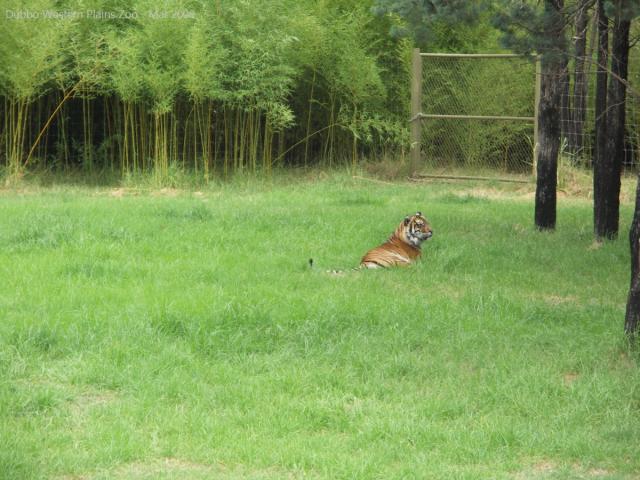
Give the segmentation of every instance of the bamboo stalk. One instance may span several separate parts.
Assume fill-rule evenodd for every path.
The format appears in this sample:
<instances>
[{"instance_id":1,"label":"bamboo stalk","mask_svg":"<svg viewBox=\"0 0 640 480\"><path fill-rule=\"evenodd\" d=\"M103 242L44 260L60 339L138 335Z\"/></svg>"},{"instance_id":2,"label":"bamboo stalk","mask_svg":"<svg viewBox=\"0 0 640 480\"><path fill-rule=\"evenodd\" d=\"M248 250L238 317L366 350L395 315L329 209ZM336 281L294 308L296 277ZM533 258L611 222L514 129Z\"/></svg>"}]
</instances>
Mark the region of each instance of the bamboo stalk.
<instances>
[{"instance_id":1,"label":"bamboo stalk","mask_svg":"<svg viewBox=\"0 0 640 480\"><path fill-rule=\"evenodd\" d=\"M199 104L197 101L194 106L193 137L194 159L194 171L197 177L198 173L198 161L197 140L197 136L199 128Z\"/></svg>"},{"instance_id":2,"label":"bamboo stalk","mask_svg":"<svg viewBox=\"0 0 640 480\"><path fill-rule=\"evenodd\" d=\"M188 155L187 150L187 144L188 146L187 140L189 133L189 121L193 112L194 104L193 102L190 102L191 108L188 113L184 122L184 125L182 133L182 153L181 157L182 163L182 168L185 169L186 167L186 159Z\"/></svg>"},{"instance_id":3,"label":"bamboo stalk","mask_svg":"<svg viewBox=\"0 0 640 480\"><path fill-rule=\"evenodd\" d=\"M10 132L10 127L11 129L9 118L9 110L8 99L4 96L3 103L4 101L3 118L4 116L3 129L4 142L5 148L4 153L5 153L4 157L5 165L8 165L8 161L9 155L8 155Z\"/></svg>"},{"instance_id":4,"label":"bamboo stalk","mask_svg":"<svg viewBox=\"0 0 640 480\"><path fill-rule=\"evenodd\" d=\"M356 169L357 157L357 135L355 131L353 131L353 135L352 158L352 173L355 173ZM355 128L355 125L357 121L357 107L358 106L354 105L353 128Z\"/></svg>"},{"instance_id":5,"label":"bamboo stalk","mask_svg":"<svg viewBox=\"0 0 640 480\"><path fill-rule=\"evenodd\" d=\"M136 122L136 110L135 105L129 108L129 116L131 135L131 144L133 164L132 168L134 173L138 173L140 167L139 148L138 150L137 140L138 136L136 133L136 126L138 122Z\"/></svg>"},{"instance_id":6,"label":"bamboo stalk","mask_svg":"<svg viewBox=\"0 0 640 480\"><path fill-rule=\"evenodd\" d=\"M312 107L314 99L314 90L316 79L316 71L314 67L313 71L313 75L310 90L306 127L306 135L307 141L305 142L304 163L305 168L308 162L308 150L309 144L308 140L310 131L311 123Z\"/></svg>"},{"instance_id":7,"label":"bamboo stalk","mask_svg":"<svg viewBox=\"0 0 640 480\"><path fill-rule=\"evenodd\" d=\"M178 121L178 117L176 114L176 106L174 105L170 114L170 121L172 126L171 133L171 162L176 168L178 164L178 146L177 135L179 122Z\"/></svg>"},{"instance_id":8,"label":"bamboo stalk","mask_svg":"<svg viewBox=\"0 0 640 480\"><path fill-rule=\"evenodd\" d=\"M282 138L280 135L280 142L281 144L279 150L280 150L278 156L274 159L273 163L278 162L283 159L286 154L295 148L303 143L306 139L306 137L299 141L295 143L284 151L282 151L283 147L282 142ZM331 124L320 129L310 134L311 137L315 135L334 128L337 126L341 126L343 127L345 126L340 124L336 123L335 124Z\"/></svg>"},{"instance_id":9,"label":"bamboo stalk","mask_svg":"<svg viewBox=\"0 0 640 480\"><path fill-rule=\"evenodd\" d=\"M323 157L323 162L326 166L327 157L329 161L329 167L333 166L332 165L334 132L332 128L329 128L325 143ZM330 94L330 109L329 124L331 127L334 123L335 107L335 95L332 91Z\"/></svg>"},{"instance_id":10,"label":"bamboo stalk","mask_svg":"<svg viewBox=\"0 0 640 480\"><path fill-rule=\"evenodd\" d=\"M70 153L68 137L67 132L67 121L64 113L65 107L64 104L60 110L59 118L60 124L60 130L62 138L65 170L69 168L69 163Z\"/></svg>"},{"instance_id":11,"label":"bamboo stalk","mask_svg":"<svg viewBox=\"0 0 640 480\"><path fill-rule=\"evenodd\" d=\"M22 167L22 168L26 168L36 147L40 141L44 133L48 128L56 114L60 111L63 105L78 89L85 81L87 79L83 77L78 80L78 81L65 95L54 111L50 116L46 123L40 131L30 150ZM92 71L89 73L93 73L93 69Z\"/></svg>"},{"instance_id":12,"label":"bamboo stalk","mask_svg":"<svg viewBox=\"0 0 640 480\"><path fill-rule=\"evenodd\" d=\"M265 120L264 126L263 147L263 152L262 156L263 160L263 167L268 174L270 174L271 168L271 149L272 133L270 127L270 123L268 115Z\"/></svg>"},{"instance_id":13,"label":"bamboo stalk","mask_svg":"<svg viewBox=\"0 0 640 480\"><path fill-rule=\"evenodd\" d=\"M240 155L239 157L240 149L240 113L237 108L234 109L235 123L235 127L233 135L234 137L233 156L234 154L234 170L236 171L240 169Z\"/></svg>"},{"instance_id":14,"label":"bamboo stalk","mask_svg":"<svg viewBox=\"0 0 640 480\"><path fill-rule=\"evenodd\" d=\"M121 165L122 176L127 174L129 167L129 144L128 127L129 119L128 110L130 107L128 102L124 102L123 105L123 155Z\"/></svg>"},{"instance_id":15,"label":"bamboo stalk","mask_svg":"<svg viewBox=\"0 0 640 480\"><path fill-rule=\"evenodd\" d=\"M210 101L207 101L206 133L205 137L206 151L204 168L205 170L205 182L208 183L209 179L209 171L211 160L211 143L212 121L212 106Z\"/></svg>"},{"instance_id":16,"label":"bamboo stalk","mask_svg":"<svg viewBox=\"0 0 640 480\"><path fill-rule=\"evenodd\" d=\"M224 177L226 178L228 174L229 154L229 116L227 107L225 105L224 110L224 132L223 136L224 148Z\"/></svg>"},{"instance_id":17,"label":"bamboo stalk","mask_svg":"<svg viewBox=\"0 0 640 480\"><path fill-rule=\"evenodd\" d=\"M219 149L220 147L219 142L220 130L219 126L220 120L218 113L214 107L214 103L210 101L210 104L213 111L214 124L215 126L213 132L213 163L212 168L214 168L218 165L219 161Z\"/></svg>"}]
</instances>

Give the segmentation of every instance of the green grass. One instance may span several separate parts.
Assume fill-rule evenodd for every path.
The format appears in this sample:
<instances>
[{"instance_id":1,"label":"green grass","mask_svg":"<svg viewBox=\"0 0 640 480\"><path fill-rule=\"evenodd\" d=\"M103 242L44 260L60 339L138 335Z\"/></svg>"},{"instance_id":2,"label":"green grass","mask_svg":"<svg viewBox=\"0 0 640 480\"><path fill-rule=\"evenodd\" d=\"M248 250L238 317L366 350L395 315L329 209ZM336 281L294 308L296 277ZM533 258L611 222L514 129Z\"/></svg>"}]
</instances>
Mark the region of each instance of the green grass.
<instances>
[{"instance_id":1,"label":"green grass","mask_svg":"<svg viewBox=\"0 0 640 480\"><path fill-rule=\"evenodd\" d=\"M579 199L560 199L558 230L551 234L534 232L531 195L509 186L481 190L446 184L392 185L354 181L340 175L317 183L287 179L273 183L254 181L212 187L201 192L144 192L64 187L0 192L0 479L221 479L568 478L631 479L640 476L640 372L636 359L626 351L622 333L630 267L626 240L632 206L623 206L621 240L593 245L590 202ZM386 239L405 213L425 211L436 233L424 246L423 260L412 268L331 275L325 269L355 267L364 251ZM316 261L313 271L306 266L310 256Z\"/></svg>"}]
</instances>

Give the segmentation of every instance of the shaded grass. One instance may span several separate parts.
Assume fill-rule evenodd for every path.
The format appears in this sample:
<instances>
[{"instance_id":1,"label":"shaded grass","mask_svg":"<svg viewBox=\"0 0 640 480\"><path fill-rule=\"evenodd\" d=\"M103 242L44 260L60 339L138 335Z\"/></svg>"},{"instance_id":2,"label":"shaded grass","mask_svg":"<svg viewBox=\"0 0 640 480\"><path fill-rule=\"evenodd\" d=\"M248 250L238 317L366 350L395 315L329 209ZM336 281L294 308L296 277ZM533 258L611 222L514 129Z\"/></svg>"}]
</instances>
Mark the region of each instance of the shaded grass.
<instances>
[{"instance_id":1,"label":"shaded grass","mask_svg":"<svg viewBox=\"0 0 640 480\"><path fill-rule=\"evenodd\" d=\"M544 235L531 228L532 206L525 192L504 189L482 197L477 189L446 185L364 185L340 176L316 183L296 182L286 185L257 182L215 187L202 192L111 196L109 191L82 189L43 190L32 194L4 194L0 207L0 478L235 478L635 478L640 470L637 448L640 438L640 376L635 358L626 351L621 337L628 278L628 248L624 239L593 248L590 204L570 198L560 203L558 232ZM436 236L425 245L423 260L413 268L329 276L323 270L355 266L363 252L385 239L405 214L421 209L432 222ZM622 231L627 231L632 209L623 207ZM316 266L311 272L305 263L312 256Z\"/></svg>"}]
</instances>

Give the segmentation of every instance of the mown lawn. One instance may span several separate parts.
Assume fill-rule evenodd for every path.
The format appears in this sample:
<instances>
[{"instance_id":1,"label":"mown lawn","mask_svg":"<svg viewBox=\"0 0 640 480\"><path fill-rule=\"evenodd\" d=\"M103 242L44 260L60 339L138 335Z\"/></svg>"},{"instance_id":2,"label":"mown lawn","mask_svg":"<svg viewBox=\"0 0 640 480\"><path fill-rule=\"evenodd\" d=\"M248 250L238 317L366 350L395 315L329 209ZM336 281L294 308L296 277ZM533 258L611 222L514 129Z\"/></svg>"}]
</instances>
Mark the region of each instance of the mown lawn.
<instances>
[{"instance_id":1,"label":"mown lawn","mask_svg":"<svg viewBox=\"0 0 640 480\"><path fill-rule=\"evenodd\" d=\"M590 202L577 198L560 198L558 230L552 234L533 231L531 188L437 184L386 185L338 176L315 182L296 180L239 182L191 192L61 188L0 191L0 479L215 479L577 478L628 479L640 477L640 368L621 337L630 266L626 236L632 212L631 204L623 206L621 239L600 246L593 243ZM436 235L424 245L422 262L410 268L329 275L324 270L356 266L364 251L386 239L405 214L422 210L431 221Z\"/></svg>"}]
</instances>

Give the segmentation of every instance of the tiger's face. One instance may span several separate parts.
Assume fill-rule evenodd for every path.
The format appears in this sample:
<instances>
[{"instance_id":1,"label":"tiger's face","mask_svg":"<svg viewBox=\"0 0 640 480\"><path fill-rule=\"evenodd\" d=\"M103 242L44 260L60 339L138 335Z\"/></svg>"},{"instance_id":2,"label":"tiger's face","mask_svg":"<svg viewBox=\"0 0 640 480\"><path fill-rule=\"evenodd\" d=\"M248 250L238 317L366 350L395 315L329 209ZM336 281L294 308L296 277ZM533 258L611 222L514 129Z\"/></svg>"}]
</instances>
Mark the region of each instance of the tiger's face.
<instances>
[{"instance_id":1,"label":"tiger's face","mask_svg":"<svg viewBox=\"0 0 640 480\"><path fill-rule=\"evenodd\" d=\"M426 241L428 239L433 235L433 231L427 219L423 216L421 212L417 212L416 214L406 217L403 222L404 228L403 227L404 239L407 243L419 248L422 242Z\"/></svg>"}]
</instances>

